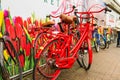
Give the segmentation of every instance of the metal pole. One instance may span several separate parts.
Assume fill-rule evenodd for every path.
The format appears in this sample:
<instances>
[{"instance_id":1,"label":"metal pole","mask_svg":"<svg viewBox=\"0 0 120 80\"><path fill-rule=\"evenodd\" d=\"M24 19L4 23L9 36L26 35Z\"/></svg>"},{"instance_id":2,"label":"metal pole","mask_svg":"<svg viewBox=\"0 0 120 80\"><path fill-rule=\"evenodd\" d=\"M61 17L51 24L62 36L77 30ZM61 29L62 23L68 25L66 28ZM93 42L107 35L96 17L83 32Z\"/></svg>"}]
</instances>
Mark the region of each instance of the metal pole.
<instances>
[{"instance_id":1,"label":"metal pole","mask_svg":"<svg viewBox=\"0 0 120 80\"><path fill-rule=\"evenodd\" d=\"M0 63L2 67L3 65L3 43L4 42L0 41Z\"/></svg>"},{"instance_id":2,"label":"metal pole","mask_svg":"<svg viewBox=\"0 0 120 80\"><path fill-rule=\"evenodd\" d=\"M0 11L2 9L1 6L1 0L0 1Z\"/></svg>"}]
</instances>

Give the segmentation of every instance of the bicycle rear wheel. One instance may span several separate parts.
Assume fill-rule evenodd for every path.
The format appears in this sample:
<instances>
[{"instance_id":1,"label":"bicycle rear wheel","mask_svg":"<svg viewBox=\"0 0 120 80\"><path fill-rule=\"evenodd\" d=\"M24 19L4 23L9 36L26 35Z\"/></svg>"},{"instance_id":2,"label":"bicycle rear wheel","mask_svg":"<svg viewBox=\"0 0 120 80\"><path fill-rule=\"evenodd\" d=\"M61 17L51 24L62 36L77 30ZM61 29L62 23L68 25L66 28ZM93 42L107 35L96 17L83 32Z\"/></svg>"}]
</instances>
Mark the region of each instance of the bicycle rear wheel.
<instances>
[{"instance_id":1,"label":"bicycle rear wheel","mask_svg":"<svg viewBox=\"0 0 120 80\"><path fill-rule=\"evenodd\" d=\"M9 77L9 75L8 75L6 70L4 66L4 61L3 54L4 46L4 42L3 38L0 38L0 80L10 80Z\"/></svg>"},{"instance_id":2,"label":"bicycle rear wheel","mask_svg":"<svg viewBox=\"0 0 120 80\"><path fill-rule=\"evenodd\" d=\"M36 59L34 68L33 73L33 80L50 80L50 79L55 77L56 74L59 69L55 66L55 63L56 59L60 57L60 53L59 50L64 46L62 46L64 43L63 44L64 40L56 39L55 39L51 41L46 45L41 47L43 47L40 52L39 55L40 53L39 59Z\"/></svg>"},{"instance_id":3,"label":"bicycle rear wheel","mask_svg":"<svg viewBox=\"0 0 120 80\"><path fill-rule=\"evenodd\" d=\"M18 56L18 54L17 54L15 49L10 40L6 38L4 38L4 50L3 54L4 60L4 69L2 70L3 72L2 71L3 80L14 80L12 79L17 80L22 80L22 68L20 66L20 62Z\"/></svg>"},{"instance_id":4,"label":"bicycle rear wheel","mask_svg":"<svg viewBox=\"0 0 120 80\"><path fill-rule=\"evenodd\" d=\"M38 52L39 54L39 50L43 47L40 47L47 42L50 35L51 34L49 34L45 32L41 32L43 33L39 33L36 38L34 44L34 57Z\"/></svg>"}]
</instances>

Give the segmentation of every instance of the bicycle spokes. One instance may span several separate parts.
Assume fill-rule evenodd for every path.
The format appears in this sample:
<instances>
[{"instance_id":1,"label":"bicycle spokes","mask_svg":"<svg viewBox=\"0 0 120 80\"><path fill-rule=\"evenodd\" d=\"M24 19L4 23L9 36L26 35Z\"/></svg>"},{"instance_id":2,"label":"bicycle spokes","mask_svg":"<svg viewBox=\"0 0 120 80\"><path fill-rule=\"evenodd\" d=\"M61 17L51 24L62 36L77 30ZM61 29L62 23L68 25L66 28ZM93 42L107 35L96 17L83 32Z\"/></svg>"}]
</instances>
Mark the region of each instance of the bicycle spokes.
<instances>
[{"instance_id":1,"label":"bicycle spokes","mask_svg":"<svg viewBox=\"0 0 120 80\"><path fill-rule=\"evenodd\" d=\"M45 47L42 51L40 55L39 60L38 58L35 64L34 71L34 76L33 74L34 80L43 80L41 79L37 79L39 76L40 74L43 78L44 75L45 78L49 78L47 80L54 77L56 72L57 72L58 69L55 64L56 59L60 57L60 53L58 49L62 46L60 46L61 44L62 43L58 40L56 40L52 42L46 46Z\"/></svg>"}]
</instances>

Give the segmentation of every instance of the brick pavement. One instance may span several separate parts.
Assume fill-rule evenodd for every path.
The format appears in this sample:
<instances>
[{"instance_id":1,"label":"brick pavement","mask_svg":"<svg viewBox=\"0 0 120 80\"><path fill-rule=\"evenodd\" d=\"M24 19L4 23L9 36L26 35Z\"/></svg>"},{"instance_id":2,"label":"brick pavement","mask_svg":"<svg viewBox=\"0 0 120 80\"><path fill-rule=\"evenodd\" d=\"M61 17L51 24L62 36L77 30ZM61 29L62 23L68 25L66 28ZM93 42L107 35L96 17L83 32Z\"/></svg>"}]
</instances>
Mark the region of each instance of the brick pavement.
<instances>
[{"instance_id":1,"label":"brick pavement","mask_svg":"<svg viewBox=\"0 0 120 80\"><path fill-rule=\"evenodd\" d=\"M93 63L89 71L86 72L86 71L81 68L79 68L79 66L76 62L74 65L72 69L63 70L61 74L60 75L57 80L120 80L120 48L116 48L115 45L116 44L111 44L109 49L102 50L101 49L99 53L95 53L94 51L93 56Z\"/></svg>"},{"instance_id":2,"label":"brick pavement","mask_svg":"<svg viewBox=\"0 0 120 80\"><path fill-rule=\"evenodd\" d=\"M58 80L120 80L120 48L116 48L115 45L116 44L111 44L109 49L102 50L101 49L99 53L95 53L94 51L93 56L93 63L89 71L86 72L84 69L80 68L78 64L76 62L74 65L71 69L68 69L62 70L62 72L57 79ZM33 79L28 77L24 79L22 80L31 80Z\"/></svg>"}]
</instances>

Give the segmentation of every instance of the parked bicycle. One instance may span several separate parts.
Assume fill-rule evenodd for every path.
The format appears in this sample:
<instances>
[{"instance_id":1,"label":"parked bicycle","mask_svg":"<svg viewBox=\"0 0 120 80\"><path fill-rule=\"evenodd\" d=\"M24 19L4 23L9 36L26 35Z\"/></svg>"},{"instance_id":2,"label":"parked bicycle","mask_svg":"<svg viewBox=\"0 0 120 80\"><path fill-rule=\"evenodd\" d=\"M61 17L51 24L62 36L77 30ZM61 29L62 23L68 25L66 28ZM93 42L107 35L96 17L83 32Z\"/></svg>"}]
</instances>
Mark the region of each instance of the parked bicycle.
<instances>
[{"instance_id":1,"label":"parked bicycle","mask_svg":"<svg viewBox=\"0 0 120 80\"><path fill-rule=\"evenodd\" d=\"M1 71L2 80L14 80L12 79L17 80L21 80L22 78L21 74L22 72L22 68L20 66L20 61L18 57L18 55L12 43L8 37L6 36L4 36L0 38L0 73Z\"/></svg>"},{"instance_id":2,"label":"parked bicycle","mask_svg":"<svg viewBox=\"0 0 120 80\"><path fill-rule=\"evenodd\" d=\"M93 25L93 17L94 19L93 13L98 13L104 10L107 10L107 8L102 8L101 10L97 11L79 12L75 12L78 14L80 14L80 23L78 29L79 27L80 34L80 38L74 47L73 46L71 50L72 39L74 36L70 32L69 33L72 22L74 22L75 18L71 16L62 15L60 16L61 20L61 22L66 24L68 28L68 34L61 33L46 42L47 43L41 46L42 48L38 51L40 52L36 55L36 59L33 74L33 79L36 80L55 80L57 78L61 71L61 69L66 69L71 68L76 60L77 60L80 65L82 61L82 65L85 70L89 70L92 63L92 53L91 42L91 38L93 27L89 21L89 19L91 19ZM84 23L82 22L85 17L87 19L86 23ZM83 16L86 14L88 16Z\"/></svg>"},{"instance_id":3,"label":"parked bicycle","mask_svg":"<svg viewBox=\"0 0 120 80\"><path fill-rule=\"evenodd\" d=\"M106 42L106 38L102 35L101 34L99 31L99 28L95 28L97 29L94 29L93 36L93 40L95 51L98 52L101 50L99 49L105 49L107 44Z\"/></svg>"}]
</instances>

